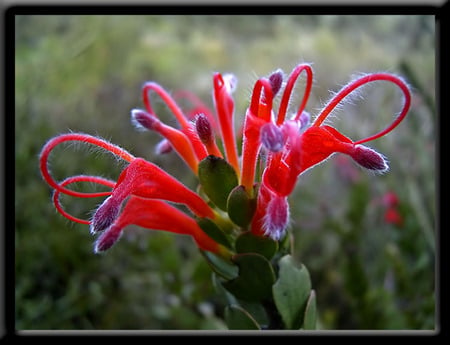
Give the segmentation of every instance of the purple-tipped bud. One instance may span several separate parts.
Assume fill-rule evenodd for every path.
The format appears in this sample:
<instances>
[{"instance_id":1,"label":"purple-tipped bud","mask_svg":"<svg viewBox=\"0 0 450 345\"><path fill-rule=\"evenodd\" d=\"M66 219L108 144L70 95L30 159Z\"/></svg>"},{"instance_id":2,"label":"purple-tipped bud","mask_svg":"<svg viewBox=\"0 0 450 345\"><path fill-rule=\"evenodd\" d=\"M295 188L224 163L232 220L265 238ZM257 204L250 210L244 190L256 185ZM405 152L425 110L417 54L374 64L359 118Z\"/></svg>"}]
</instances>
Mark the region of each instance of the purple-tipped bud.
<instances>
[{"instance_id":1,"label":"purple-tipped bud","mask_svg":"<svg viewBox=\"0 0 450 345\"><path fill-rule=\"evenodd\" d=\"M131 112L131 120L132 122L136 127L137 128L141 130L153 130L157 124L161 123L160 122L155 116L143 110L139 109L133 109Z\"/></svg>"},{"instance_id":2,"label":"purple-tipped bud","mask_svg":"<svg viewBox=\"0 0 450 345\"><path fill-rule=\"evenodd\" d=\"M274 196L269 202L267 206L267 212L264 218L264 225L265 235L277 241L281 239L284 235L289 222L289 205L286 197Z\"/></svg>"},{"instance_id":3,"label":"purple-tipped bud","mask_svg":"<svg viewBox=\"0 0 450 345\"><path fill-rule=\"evenodd\" d=\"M351 157L359 164L363 167L367 169L374 170L381 173L387 171L389 167L384 157L380 154L374 150L365 146L361 145L356 145L353 152L352 151Z\"/></svg>"},{"instance_id":4,"label":"purple-tipped bud","mask_svg":"<svg viewBox=\"0 0 450 345\"><path fill-rule=\"evenodd\" d=\"M107 250L111 247L118 241L121 236L122 232L122 229L117 227L113 225L109 229L99 236L100 237L96 240L94 248L94 252L97 253L103 252Z\"/></svg>"},{"instance_id":5,"label":"purple-tipped bud","mask_svg":"<svg viewBox=\"0 0 450 345\"><path fill-rule=\"evenodd\" d=\"M119 213L120 209L120 204L114 199L110 196L99 206L94 215L91 222L90 227L90 232L93 234L103 231L111 226L111 225L117 217Z\"/></svg>"},{"instance_id":6,"label":"purple-tipped bud","mask_svg":"<svg viewBox=\"0 0 450 345\"><path fill-rule=\"evenodd\" d=\"M310 114L306 111L303 111L299 118L300 122L300 130L302 130L309 126L311 118Z\"/></svg>"},{"instance_id":7,"label":"purple-tipped bud","mask_svg":"<svg viewBox=\"0 0 450 345\"><path fill-rule=\"evenodd\" d=\"M155 149L156 154L165 154L169 153L173 151L173 148L171 144L167 139L164 139L158 143Z\"/></svg>"},{"instance_id":8,"label":"purple-tipped bud","mask_svg":"<svg viewBox=\"0 0 450 345\"><path fill-rule=\"evenodd\" d=\"M281 69L278 69L270 75L269 80L271 87L273 95L274 98L277 93L278 93L282 86L283 80L283 73Z\"/></svg>"},{"instance_id":9,"label":"purple-tipped bud","mask_svg":"<svg viewBox=\"0 0 450 345\"><path fill-rule=\"evenodd\" d=\"M213 139L212 128L210 123L208 119L205 114L202 113L198 115L197 116L195 120L195 127L198 135L203 144L207 145L207 144L211 143Z\"/></svg>"},{"instance_id":10,"label":"purple-tipped bud","mask_svg":"<svg viewBox=\"0 0 450 345\"><path fill-rule=\"evenodd\" d=\"M283 147L286 141L286 139L281 129L270 121L262 126L260 131L261 141L262 145L267 149L272 152L279 152Z\"/></svg>"}]
</instances>

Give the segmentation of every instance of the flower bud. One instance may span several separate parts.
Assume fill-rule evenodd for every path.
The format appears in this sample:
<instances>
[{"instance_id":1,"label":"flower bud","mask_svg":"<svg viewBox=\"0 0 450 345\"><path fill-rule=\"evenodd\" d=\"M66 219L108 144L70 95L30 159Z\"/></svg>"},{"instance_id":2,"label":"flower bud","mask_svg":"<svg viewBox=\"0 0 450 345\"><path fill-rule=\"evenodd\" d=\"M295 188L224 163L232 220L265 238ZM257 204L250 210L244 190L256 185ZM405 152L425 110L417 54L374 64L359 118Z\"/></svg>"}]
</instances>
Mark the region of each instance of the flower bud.
<instances>
[{"instance_id":1,"label":"flower bud","mask_svg":"<svg viewBox=\"0 0 450 345\"><path fill-rule=\"evenodd\" d=\"M94 233L100 232L110 227L111 225L117 217L119 213L120 208L120 204L114 199L110 196L98 207L92 219L90 226L90 230L91 234L96 234Z\"/></svg>"},{"instance_id":2,"label":"flower bud","mask_svg":"<svg viewBox=\"0 0 450 345\"><path fill-rule=\"evenodd\" d=\"M356 145L352 153L351 152L351 157L359 164L363 167L367 169L374 170L381 173L386 172L389 168L385 158L380 154L374 150L365 146L361 145Z\"/></svg>"},{"instance_id":3,"label":"flower bud","mask_svg":"<svg viewBox=\"0 0 450 345\"><path fill-rule=\"evenodd\" d=\"M278 93L282 86L283 80L283 73L281 69L278 69L269 76L269 81L272 89L273 97Z\"/></svg>"},{"instance_id":4,"label":"flower bud","mask_svg":"<svg viewBox=\"0 0 450 345\"><path fill-rule=\"evenodd\" d=\"M203 144L207 145L208 144L213 140L212 128L210 123L208 119L205 114L202 113L198 115L197 116L195 120L195 127L198 135Z\"/></svg>"},{"instance_id":5,"label":"flower bud","mask_svg":"<svg viewBox=\"0 0 450 345\"><path fill-rule=\"evenodd\" d=\"M282 131L280 128L271 122L268 122L261 127L260 136L262 145L267 149L272 152L279 152L283 147L286 141Z\"/></svg>"},{"instance_id":6,"label":"flower bud","mask_svg":"<svg viewBox=\"0 0 450 345\"><path fill-rule=\"evenodd\" d=\"M143 110L139 109L133 109L131 112L131 120L137 129L142 130L151 130L155 129L155 127L160 121L153 115Z\"/></svg>"},{"instance_id":7,"label":"flower bud","mask_svg":"<svg viewBox=\"0 0 450 345\"><path fill-rule=\"evenodd\" d=\"M102 252L107 250L115 244L121 236L122 232L122 229L114 225L109 228L109 229L99 236L99 237L95 243L94 250L95 254L96 253Z\"/></svg>"}]
</instances>

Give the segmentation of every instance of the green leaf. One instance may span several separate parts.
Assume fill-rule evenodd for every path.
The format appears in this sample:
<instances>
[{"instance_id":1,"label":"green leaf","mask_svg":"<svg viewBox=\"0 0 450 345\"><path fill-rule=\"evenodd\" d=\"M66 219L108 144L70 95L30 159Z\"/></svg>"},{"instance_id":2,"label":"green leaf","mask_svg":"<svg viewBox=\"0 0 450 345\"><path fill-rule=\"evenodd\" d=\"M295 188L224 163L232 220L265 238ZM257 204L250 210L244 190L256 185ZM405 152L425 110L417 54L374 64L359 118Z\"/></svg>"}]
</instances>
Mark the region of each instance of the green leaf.
<instances>
[{"instance_id":1,"label":"green leaf","mask_svg":"<svg viewBox=\"0 0 450 345\"><path fill-rule=\"evenodd\" d=\"M315 330L316 328L316 320L317 316L316 303L316 298L315 291L311 290L310 296L309 296L306 307L304 316L303 327L304 330Z\"/></svg>"},{"instance_id":2,"label":"green leaf","mask_svg":"<svg viewBox=\"0 0 450 345\"><path fill-rule=\"evenodd\" d=\"M236 239L235 246L237 253L255 253L260 254L268 260L270 260L278 250L278 242L268 237L255 235L249 231L243 233Z\"/></svg>"},{"instance_id":3,"label":"green leaf","mask_svg":"<svg viewBox=\"0 0 450 345\"><path fill-rule=\"evenodd\" d=\"M233 189L229 195L227 205L228 214L231 220L237 225L245 228L249 225L253 217L254 213L256 209L256 198L250 198L244 186L240 185Z\"/></svg>"},{"instance_id":4,"label":"green leaf","mask_svg":"<svg viewBox=\"0 0 450 345\"><path fill-rule=\"evenodd\" d=\"M232 257L232 261L236 263L239 268L238 276L234 279L223 283L223 286L236 297L245 301L256 302L271 298L272 292L272 286L275 281L275 275L271 263L261 255L252 253L250 254L237 254Z\"/></svg>"},{"instance_id":5,"label":"green leaf","mask_svg":"<svg viewBox=\"0 0 450 345\"><path fill-rule=\"evenodd\" d=\"M224 159L211 155L209 155L199 163L198 170L198 175L200 183L202 186L205 193L213 203L223 210L227 212L227 203L228 197L232 189L238 185L238 181L236 173L233 167Z\"/></svg>"},{"instance_id":6,"label":"green leaf","mask_svg":"<svg viewBox=\"0 0 450 345\"><path fill-rule=\"evenodd\" d=\"M219 275L228 280L235 279L238 275L238 267L228 262L214 254L210 252L201 250L200 251L203 255L210 266L213 270L215 272Z\"/></svg>"},{"instance_id":7,"label":"green leaf","mask_svg":"<svg viewBox=\"0 0 450 345\"><path fill-rule=\"evenodd\" d=\"M207 218L201 218L197 220L197 222L201 229L211 238L218 243L221 244L230 249L232 249L232 247L227 237L224 233L218 226L218 225L211 220Z\"/></svg>"},{"instance_id":8,"label":"green leaf","mask_svg":"<svg viewBox=\"0 0 450 345\"><path fill-rule=\"evenodd\" d=\"M232 305L225 308L225 320L229 329L232 330L257 330L261 329L261 328L256 321L247 311L240 307L236 305Z\"/></svg>"},{"instance_id":9,"label":"green leaf","mask_svg":"<svg viewBox=\"0 0 450 345\"><path fill-rule=\"evenodd\" d=\"M287 329L299 329L303 322L304 312L311 289L311 285L309 273L304 265L301 265L299 269L295 266L293 258L289 255L286 255L279 260L279 268L278 279L273 286L273 291L274 301Z\"/></svg>"},{"instance_id":10,"label":"green leaf","mask_svg":"<svg viewBox=\"0 0 450 345\"><path fill-rule=\"evenodd\" d=\"M239 300L239 306L249 313L256 321L260 326L262 329L263 327L268 325L270 321L267 313L266 310L262 304L253 302L249 302L241 300Z\"/></svg>"}]
</instances>

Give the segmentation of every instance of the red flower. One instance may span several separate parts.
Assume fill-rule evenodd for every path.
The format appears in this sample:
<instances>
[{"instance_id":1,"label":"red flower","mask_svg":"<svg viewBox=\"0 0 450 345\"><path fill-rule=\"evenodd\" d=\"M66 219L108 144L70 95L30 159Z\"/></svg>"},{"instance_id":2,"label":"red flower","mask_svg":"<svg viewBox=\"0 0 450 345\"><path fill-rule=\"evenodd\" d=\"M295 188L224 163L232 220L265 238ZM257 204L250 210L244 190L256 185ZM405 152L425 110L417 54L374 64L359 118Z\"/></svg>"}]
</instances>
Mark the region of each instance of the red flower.
<instances>
[{"instance_id":1,"label":"red flower","mask_svg":"<svg viewBox=\"0 0 450 345\"><path fill-rule=\"evenodd\" d=\"M381 137L394 129L405 117L410 106L411 99L408 87L399 77L385 73L370 74L352 81L334 96L309 127L310 115L305 109L312 87L313 73L310 64L297 65L288 78L283 90L283 74L281 70L277 70L267 78L260 78L255 84L243 125L241 158L237 146L234 122L234 103L232 94L236 88L236 79L233 75L213 74L213 98L216 116L200 101L189 92L177 93L177 98L186 98L193 104L193 108L185 114L172 97L159 85L153 82L145 83L142 90L145 109L135 109L131 111L131 120L139 129L155 131L164 138L156 150L162 153L173 150L180 156L195 175L199 175L199 165L209 159L208 172L202 171L201 179L217 173L220 178L213 178L203 185L203 193L198 194L152 163L137 157L103 139L85 134L73 133L61 135L52 139L43 147L40 157L40 168L44 179L55 191L53 199L56 209L64 216L73 221L89 225L93 234L100 233L95 245L95 252L107 250L118 240L126 227L131 224L150 229L167 231L191 236L199 248L227 257L231 252L213 238L222 238L202 229L198 220L206 218L216 224L226 237L234 237L238 232L229 230L234 227L278 240L283 237L289 222L289 209L288 198L295 186L297 179L302 173L336 153L343 153L351 157L362 167L384 173L388 168L385 158L374 150L361 144ZM392 124L382 131L367 138L354 141L348 138L332 127L323 123L332 110L347 96L361 86L376 81L388 81L398 86L404 94L403 108ZM79 175L70 177L60 182L54 180L49 171L48 159L51 152L57 145L72 141L76 141L97 146L108 151L128 163L116 182L96 176ZM94 213L91 220L78 219L64 210L59 200L60 193L76 197L107 197ZM152 106L150 92L156 93L170 109L178 123L178 128L167 125L160 121ZM298 78L304 71L306 75L306 84L303 98L296 112L287 119L286 115L293 88ZM111 191L90 193L78 192L66 187L76 182L89 182L110 187ZM235 205L231 205L238 215L224 214L231 199L249 208L243 212ZM242 194L234 194L234 198L227 198L238 184L249 202L243 199ZM278 111L273 110L274 98L283 91ZM192 214L186 214L170 204L184 204ZM223 153L216 143L217 138L222 142ZM221 195L215 196L215 185Z\"/></svg>"}]
</instances>

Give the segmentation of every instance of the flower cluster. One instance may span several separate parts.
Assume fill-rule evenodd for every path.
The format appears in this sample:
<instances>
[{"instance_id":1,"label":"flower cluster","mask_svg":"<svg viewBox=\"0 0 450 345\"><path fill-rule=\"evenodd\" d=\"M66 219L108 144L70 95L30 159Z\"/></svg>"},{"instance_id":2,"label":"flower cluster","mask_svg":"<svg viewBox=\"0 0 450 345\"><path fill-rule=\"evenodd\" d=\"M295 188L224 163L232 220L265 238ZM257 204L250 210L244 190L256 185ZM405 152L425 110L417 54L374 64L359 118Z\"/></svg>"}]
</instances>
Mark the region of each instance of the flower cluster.
<instances>
[{"instance_id":1,"label":"flower cluster","mask_svg":"<svg viewBox=\"0 0 450 345\"><path fill-rule=\"evenodd\" d=\"M131 224L150 229L167 231L191 236L200 249L226 258L233 254L232 239L244 232L278 241L284 238L290 219L288 197L293 191L299 176L307 170L322 162L335 153L349 155L361 167L378 172L388 171L388 165L384 156L363 144L381 137L393 130L404 118L409 110L411 99L409 88L401 78L389 73L376 73L364 75L352 81L335 94L313 120L305 109L312 89L313 71L309 64L298 64L287 77L280 69L256 81L241 131L235 131L233 93L236 89L237 79L231 74L213 73L214 112L188 92L171 95L156 82L146 82L142 89L144 108L131 110L131 121L139 129L157 132L163 139L157 147L157 153L176 152L199 181L200 188L195 192L153 163L133 155L121 148L101 138L81 133L62 134L47 142L40 153L40 168L44 179L54 190L53 201L57 210L69 220L89 225L92 234L99 234L95 244L95 252L105 251L117 242L126 227ZM363 85L378 81L393 83L404 93L402 107L391 124L381 131L364 139L352 140L324 122L330 113L348 96ZM128 163L115 182L98 176L76 175L57 182L49 172L48 156L57 145L74 141L94 145L108 151ZM76 197L106 197L90 220L80 219L64 211L60 201L60 193ZM177 129L162 122L152 106L151 93L158 95L168 107L178 123ZM302 100L296 111L288 115L288 108L295 85L302 74L306 77ZM87 193L68 188L72 183L89 182L109 187L111 191ZM175 101L180 98L188 98L194 107L184 112ZM183 204L190 212L183 212L175 204ZM274 109L275 99L280 96L278 109Z\"/></svg>"}]
</instances>

